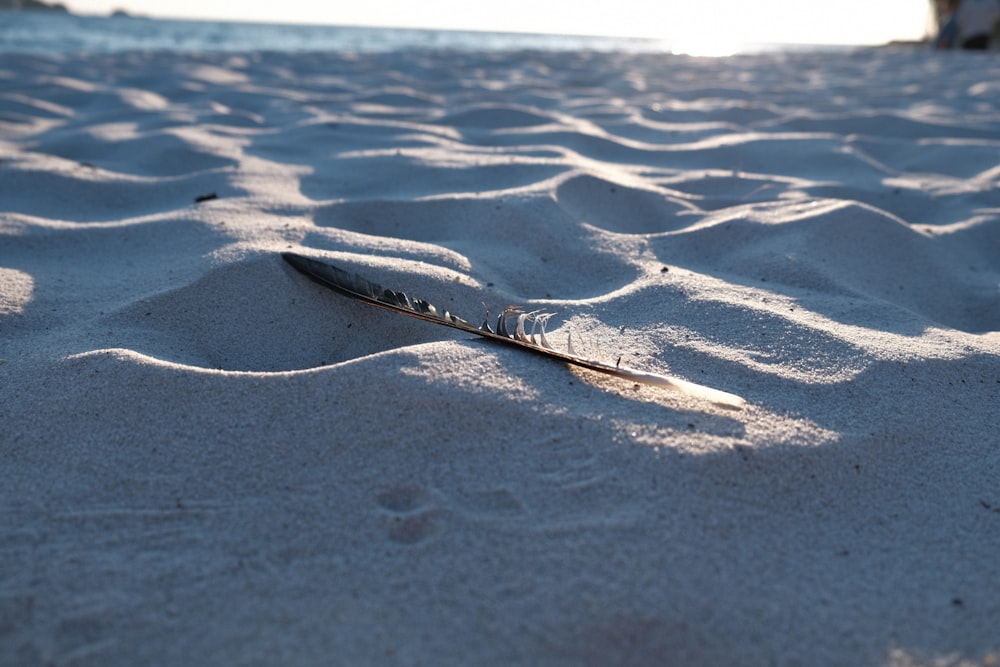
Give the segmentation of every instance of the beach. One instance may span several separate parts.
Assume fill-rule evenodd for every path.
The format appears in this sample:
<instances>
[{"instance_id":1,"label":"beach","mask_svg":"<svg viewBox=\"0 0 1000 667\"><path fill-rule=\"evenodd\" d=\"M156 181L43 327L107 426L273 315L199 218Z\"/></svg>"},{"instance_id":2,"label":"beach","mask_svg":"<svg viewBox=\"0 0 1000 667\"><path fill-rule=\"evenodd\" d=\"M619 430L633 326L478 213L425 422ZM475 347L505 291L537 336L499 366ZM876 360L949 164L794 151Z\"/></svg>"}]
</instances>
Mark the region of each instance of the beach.
<instances>
[{"instance_id":1,"label":"beach","mask_svg":"<svg viewBox=\"0 0 1000 667\"><path fill-rule=\"evenodd\" d=\"M834 53L772 53L720 59L593 52L145 53L0 57L0 665L997 665L1000 647L1000 61L990 55L872 48ZM476 323L510 305L552 314L546 334L554 347L642 371L667 374L744 397L743 410L565 365L523 350L354 301L312 282L281 258L289 252L326 262Z\"/></svg>"}]
</instances>

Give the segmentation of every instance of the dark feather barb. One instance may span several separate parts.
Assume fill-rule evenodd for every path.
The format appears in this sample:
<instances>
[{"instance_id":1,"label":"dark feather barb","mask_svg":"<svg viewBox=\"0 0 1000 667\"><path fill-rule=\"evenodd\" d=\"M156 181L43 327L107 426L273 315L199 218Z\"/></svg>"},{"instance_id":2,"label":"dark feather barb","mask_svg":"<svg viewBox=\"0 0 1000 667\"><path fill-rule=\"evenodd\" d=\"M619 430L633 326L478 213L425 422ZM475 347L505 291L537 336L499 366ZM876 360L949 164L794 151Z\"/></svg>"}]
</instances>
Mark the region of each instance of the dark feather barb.
<instances>
[{"instance_id":1,"label":"dark feather barb","mask_svg":"<svg viewBox=\"0 0 1000 667\"><path fill-rule=\"evenodd\" d=\"M746 402L739 396L686 381L679 378L626 368L583 357L575 353L568 338L566 352L554 349L545 336L545 326L551 314L538 311L526 313L516 306L508 306L497 316L495 331L489 327L490 316L488 309L483 325L478 327L463 319L440 310L425 300L412 298L406 294L381 287L356 274L350 273L330 264L293 253L283 253L283 258L293 267L315 281L343 295L375 306L457 329L519 347L526 350L575 365L636 382L663 387L708 400L723 407L741 409ZM531 334L526 334L524 325L530 319L532 323ZM515 332L510 332L508 318L515 322ZM537 343L535 337L536 325L539 333Z\"/></svg>"}]
</instances>

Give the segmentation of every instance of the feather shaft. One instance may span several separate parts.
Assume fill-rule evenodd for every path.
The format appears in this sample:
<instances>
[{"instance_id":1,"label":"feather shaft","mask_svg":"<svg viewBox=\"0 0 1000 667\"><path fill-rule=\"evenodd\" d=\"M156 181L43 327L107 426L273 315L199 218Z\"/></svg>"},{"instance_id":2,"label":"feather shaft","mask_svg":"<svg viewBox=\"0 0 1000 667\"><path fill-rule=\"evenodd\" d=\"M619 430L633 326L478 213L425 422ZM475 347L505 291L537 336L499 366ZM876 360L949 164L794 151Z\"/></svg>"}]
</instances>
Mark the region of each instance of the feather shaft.
<instances>
[{"instance_id":1,"label":"feather shaft","mask_svg":"<svg viewBox=\"0 0 1000 667\"><path fill-rule=\"evenodd\" d=\"M738 409L744 408L745 400L737 395L687 381L680 378L622 367L583 357L574 352L570 336L567 337L567 351L563 352L552 347L545 335L545 327L552 314L539 312L523 313L516 306L507 306L497 318L496 331L490 329L488 311L485 323L478 327L461 318L440 310L425 300L413 298L404 293L383 288L359 276L327 263L293 253L283 253L283 257L291 266L320 284L348 297L371 305L513 345L528 351L578 366L635 382L663 388L708 401L725 408ZM516 315L514 333L507 329L507 318ZM530 335L526 335L524 324L529 318L533 321ZM538 343L534 337L536 323L539 331Z\"/></svg>"}]
</instances>

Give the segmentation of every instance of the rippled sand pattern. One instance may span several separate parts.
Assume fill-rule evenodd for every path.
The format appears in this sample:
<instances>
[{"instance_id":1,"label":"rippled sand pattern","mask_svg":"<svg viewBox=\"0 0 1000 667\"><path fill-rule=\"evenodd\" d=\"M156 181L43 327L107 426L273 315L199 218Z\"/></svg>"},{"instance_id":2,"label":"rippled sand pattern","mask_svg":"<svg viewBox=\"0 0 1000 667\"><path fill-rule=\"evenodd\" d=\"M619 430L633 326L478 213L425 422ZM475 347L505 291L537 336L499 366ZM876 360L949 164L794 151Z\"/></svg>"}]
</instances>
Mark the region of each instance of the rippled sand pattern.
<instances>
[{"instance_id":1,"label":"rippled sand pattern","mask_svg":"<svg viewBox=\"0 0 1000 667\"><path fill-rule=\"evenodd\" d=\"M715 61L652 55L495 53L4 56L0 61L0 460L5 471L0 493L0 664L395 664L919 664L952 655L978 663L1000 659L1000 435L1000 62L965 54L865 50L838 54L780 54ZM745 396L751 408L734 414L661 391L598 377L354 303L305 280L279 258L288 250L326 260L475 320L510 303L554 313L550 337L561 346L569 335L592 356L679 376Z\"/></svg>"}]
</instances>

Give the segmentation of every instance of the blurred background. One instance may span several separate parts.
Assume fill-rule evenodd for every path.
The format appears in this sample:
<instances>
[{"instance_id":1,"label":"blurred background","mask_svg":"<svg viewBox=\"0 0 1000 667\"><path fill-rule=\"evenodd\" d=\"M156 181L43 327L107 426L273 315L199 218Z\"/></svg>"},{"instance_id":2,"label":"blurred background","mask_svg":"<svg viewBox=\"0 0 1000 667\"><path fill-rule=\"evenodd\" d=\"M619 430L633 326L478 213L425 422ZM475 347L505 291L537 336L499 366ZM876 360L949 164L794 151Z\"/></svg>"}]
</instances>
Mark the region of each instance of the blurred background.
<instances>
[{"instance_id":1,"label":"blurred background","mask_svg":"<svg viewBox=\"0 0 1000 667\"><path fill-rule=\"evenodd\" d=\"M46 8L81 19L105 17L252 23L258 24L255 39L271 44L261 26L282 26L274 48L295 48L288 26L391 28L571 36L597 36L624 39L606 45L628 44L632 50L662 50L695 55L723 55L794 46L849 46L897 43L931 43L955 7L949 0L831 0L816 2L797 0L712 0L651 2L647 0L509 0L471 3L466 0L425 0L419 3L399 0L358 0L322 4L314 0L248 1L237 3L226 0L69 0L56 3L43 0L0 0L0 8L26 13ZM29 48L26 27L14 23L31 23L9 11L0 16L0 49L11 51L15 41ZM325 48L317 33L301 34L299 48ZM102 30L101 25L78 21L72 31ZM379 42L370 31L359 44ZM184 48L184 36L173 34L179 48ZM102 44L109 50L113 41L109 35ZM448 40L439 35L437 45L448 45ZM153 30L146 30L146 39L154 39ZM575 43L566 43L567 48L579 48ZM221 35L222 45L229 39Z\"/></svg>"}]
</instances>

